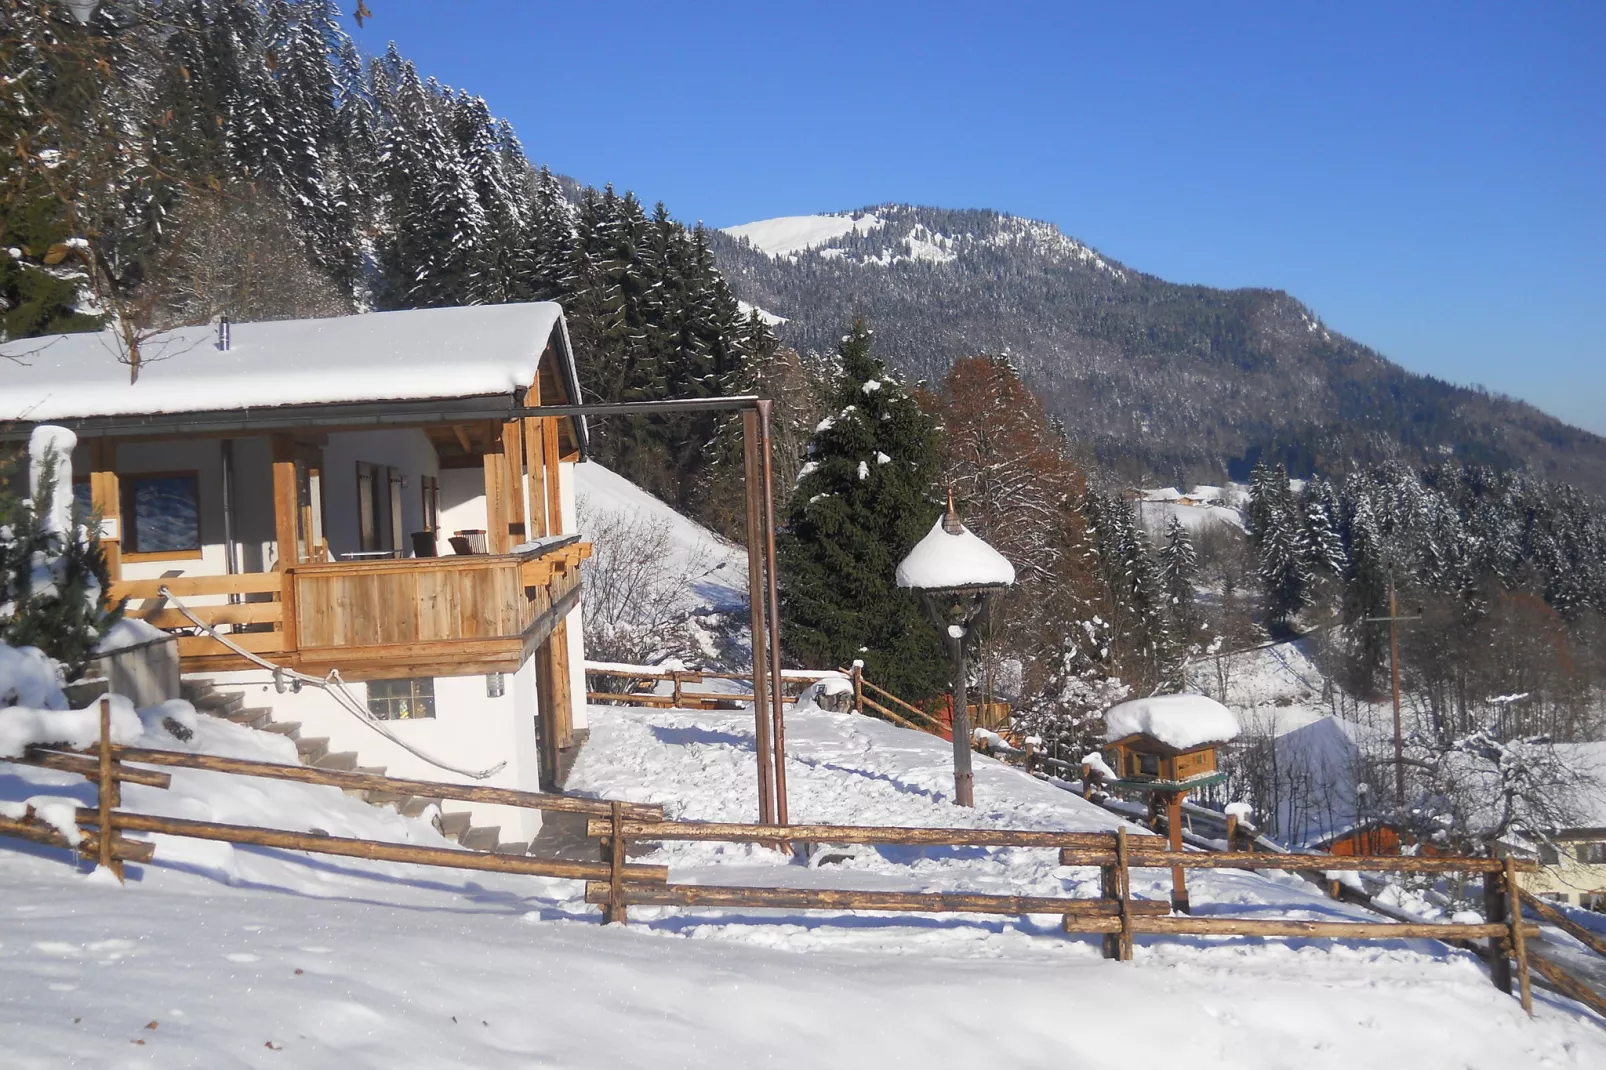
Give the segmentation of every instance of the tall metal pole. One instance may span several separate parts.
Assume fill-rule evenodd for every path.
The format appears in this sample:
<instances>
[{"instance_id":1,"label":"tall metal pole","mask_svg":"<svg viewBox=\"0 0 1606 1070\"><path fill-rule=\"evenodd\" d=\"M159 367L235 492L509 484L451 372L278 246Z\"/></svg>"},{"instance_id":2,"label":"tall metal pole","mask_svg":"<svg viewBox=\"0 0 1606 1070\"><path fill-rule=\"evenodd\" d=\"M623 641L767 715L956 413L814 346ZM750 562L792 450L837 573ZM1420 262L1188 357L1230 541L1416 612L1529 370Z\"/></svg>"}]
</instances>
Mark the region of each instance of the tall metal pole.
<instances>
[{"instance_id":1,"label":"tall metal pole","mask_svg":"<svg viewBox=\"0 0 1606 1070\"><path fill-rule=\"evenodd\" d=\"M1390 656L1394 728L1396 806L1403 806L1404 797L1403 734L1402 728L1401 699L1397 631L1398 617L1395 584L1391 573L1389 589Z\"/></svg>"},{"instance_id":2,"label":"tall metal pole","mask_svg":"<svg viewBox=\"0 0 1606 1070\"><path fill-rule=\"evenodd\" d=\"M953 696L953 709L951 723L955 773L955 800L960 806L973 807L973 777L971 755L971 730L969 718L963 626L953 626L961 633L957 636L949 635L954 669Z\"/></svg>"},{"instance_id":3,"label":"tall metal pole","mask_svg":"<svg viewBox=\"0 0 1606 1070\"><path fill-rule=\"evenodd\" d=\"M764 510L764 555L770 627L769 644L773 730L775 799L775 819L779 825L789 824L785 762L784 697L782 683L780 627L776 554L774 500L769 419L772 402L760 399L757 403L760 444L760 461Z\"/></svg>"},{"instance_id":4,"label":"tall metal pole","mask_svg":"<svg viewBox=\"0 0 1606 1070\"><path fill-rule=\"evenodd\" d=\"M768 708L767 661L765 622L763 508L760 498L762 487L759 459L758 413L752 409L742 411L748 561L752 667L754 690L755 746L758 769L759 819L760 824L773 824L775 796L772 767L771 716Z\"/></svg>"}]
</instances>

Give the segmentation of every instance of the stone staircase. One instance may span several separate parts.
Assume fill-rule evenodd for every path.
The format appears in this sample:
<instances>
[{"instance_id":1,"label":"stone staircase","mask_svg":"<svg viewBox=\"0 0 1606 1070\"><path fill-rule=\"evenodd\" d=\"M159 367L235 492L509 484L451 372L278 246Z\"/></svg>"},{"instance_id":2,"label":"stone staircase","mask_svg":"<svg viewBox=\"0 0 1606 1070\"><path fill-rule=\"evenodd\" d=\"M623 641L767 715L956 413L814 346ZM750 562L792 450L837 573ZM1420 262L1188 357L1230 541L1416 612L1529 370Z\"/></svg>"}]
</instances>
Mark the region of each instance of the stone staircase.
<instances>
[{"instance_id":1,"label":"stone staircase","mask_svg":"<svg viewBox=\"0 0 1606 1070\"><path fill-rule=\"evenodd\" d=\"M330 751L327 737L302 737L300 723L274 720L269 707L247 707L243 693L219 689L209 681L185 678L181 683L183 696L198 712L252 728L285 736L294 742L301 764L322 769L385 775L385 767L361 766L356 751ZM500 826L473 826L468 811L443 811L441 799L374 790L352 790L345 793L377 806L387 806L409 817L419 817L432 807L436 808L435 825L442 835L470 850L520 855L528 853L532 844L525 842L499 842Z\"/></svg>"}]
</instances>

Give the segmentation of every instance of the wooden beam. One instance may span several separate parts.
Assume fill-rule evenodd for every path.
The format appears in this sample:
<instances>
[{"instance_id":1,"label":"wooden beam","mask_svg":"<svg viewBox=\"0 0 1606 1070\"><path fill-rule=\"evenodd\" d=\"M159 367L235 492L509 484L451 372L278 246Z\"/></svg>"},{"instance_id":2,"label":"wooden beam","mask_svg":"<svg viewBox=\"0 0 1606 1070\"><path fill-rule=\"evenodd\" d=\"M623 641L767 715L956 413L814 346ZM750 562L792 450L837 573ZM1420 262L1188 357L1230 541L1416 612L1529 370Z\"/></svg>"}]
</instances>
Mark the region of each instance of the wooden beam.
<instances>
[{"instance_id":1,"label":"wooden beam","mask_svg":"<svg viewBox=\"0 0 1606 1070\"><path fill-rule=\"evenodd\" d=\"M554 730L556 745L561 750L573 747L573 716L567 619L560 619L555 624L547 642L552 664L551 670L554 707Z\"/></svg>"},{"instance_id":2,"label":"wooden beam","mask_svg":"<svg viewBox=\"0 0 1606 1070\"><path fill-rule=\"evenodd\" d=\"M273 461L272 466L273 494L277 557L276 570L281 571L300 562L297 544L298 502L295 455L295 441L292 435L280 433L272 436Z\"/></svg>"},{"instance_id":3,"label":"wooden beam","mask_svg":"<svg viewBox=\"0 0 1606 1070\"><path fill-rule=\"evenodd\" d=\"M109 596L114 599L128 598L141 600L160 597L159 590L165 585L175 597L236 594L280 593L284 580L279 572L243 573L206 576L185 576L151 579L115 581L110 587Z\"/></svg>"},{"instance_id":4,"label":"wooden beam","mask_svg":"<svg viewBox=\"0 0 1606 1070\"><path fill-rule=\"evenodd\" d=\"M608 877L609 867L601 863L570 862L529 857L346 838L117 811L111 816L114 827L124 830L152 832L226 842L264 846L315 853L456 868L584 880ZM627 879L641 881L667 881L667 866L634 864L624 867ZM95 810L79 809L79 822L94 825L98 817Z\"/></svg>"},{"instance_id":5,"label":"wooden beam","mask_svg":"<svg viewBox=\"0 0 1606 1070\"><path fill-rule=\"evenodd\" d=\"M528 473L531 522L531 537L536 538L552 534L547 515L548 504L543 422L542 418L530 417L525 419L523 437L526 454L526 468Z\"/></svg>"},{"instance_id":6,"label":"wooden beam","mask_svg":"<svg viewBox=\"0 0 1606 1070\"><path fill-rule=\"evenodd\" d=\"M471 456L475 453L470 437L466 428L461 425L453 425L451 429L457 441L465 453Z\"/></svg>"},{"instance_id":7,"label":"wooden beam","mask_svg":"<svg viewBox=\"0 0 1606 1070\"><path fill-rule=\"evenodd\" d=\"M1113 859L1116 846L1115 834L973 828L934 828L811 824L787 826L784 832L789 839L823 843L1064 848L1069 847L1106 851ZM738 842L766 842L774 840L778 829L772 825L685 821L666 821L649 824L626 823L625 834L635 840L706 840ZM1129 837L1128 846L1135 860L1146 857L1145 841L1152 841L1154 854L1163 851L1166 843L1157 837ZM592 822L588 827L587 836L607 836L607 822Z\"/></svg>"},{"instance_id":8,"label":"wooden beam","mask_svg":"<svg viewBox=\"0 0 1606 1070\"><path fill-rule=\"evenodd\" d=\"M342 771L201 754L116 746L113 753L121 762L195 769L337 787L347 791L362 790L387 791L427 798L437 798L597 816L611 813L610 800L537 793L485 786L406 779L367 773ZM624 803L627 819L651 822L662 818L663 808L658 804Z\"/></svg>"},{"instance_id":9,"label":"wooden beam","mask_svg":"<svg viewBox=\"0 0 1606 1070\"><path fill-rule=\"evenodd\" d=\"M506 526L509 548L527 541L525 518L523 423L522 418L504 422L502 429L503 454L507 468L504 475L506 519Z\"/></svg>"},{"instance_id":10,"label":"wooden beam","mask_svg":"<svg viewBox=\"0 0 1606 1070\"><path fill-rule=\"evenodd\" d=\"M854 910L927 913L965 912L1014 915L1031 914L1059 914L1074 918L1117 920L1120 902L1106 899L955 893L923 893L812 888L778 888L677 884L653 886L625 885L620 891L627 905L719 906L819 910ZM588 882L586 893L587 903L605 902L612 891L605 881ZM1135 913L1144 914L1169 911L1165 902L1152 901L1132 904ZM771 827L771 838L785 830Z\"/></svg>"},{"instance_id":11,"label":"wooden beam","mask_svg":"<svg viewBox=\"0 0 1606 1070\"><path fill-rule=\"evenodd\" d=\"M492 440L483 456L484 485L487 522L487 551L493 555L507 554L509 548L508 535L508 520L506 479L507 469L499 425L491 425L493 429L490 434Z\"/></svg>"},{"instance_id":12,"label":"wooden beam","mask_svg":"<svg viewBox=\"0 0 1606 1070\"><path fill-rule=\"evenodd\" d=\"M282 620L284 605L279 602L250 602L229 605L189 607L191 613L209 625L275 623ZM130 610L127 615L141 619L157 628L172 629L193 627L193 622L184 613L174 609L159 609L143 614Z\"/></svg>"},{"instance_id":13,"label":"wooden beam","mask_svg":"<svg viewBox=\"0 0 1606 1070\"><path fill-rule=\"evenodd\" d=\"M559 472L558 418L548 417L543 420L543 450L546 469L545 476L547 499L547 520L548 534L560 534L567 530L562 512Z\"/></svg>"},{"instance_id":14,"label":"wooden beam","mask_svg":"<svg viewBox=\"0 0 1606 1070\"><path fill-rule=\"evenodd\" d=\"M116 440L102 438L92 440L90 485L93 508L112 531L115 537L102 537L101 543L106 555L109 576L112 581L120 580L122 573L122 547L125 536L122 527L120 484L116 466Z\"/></svg>"}]
</instances>

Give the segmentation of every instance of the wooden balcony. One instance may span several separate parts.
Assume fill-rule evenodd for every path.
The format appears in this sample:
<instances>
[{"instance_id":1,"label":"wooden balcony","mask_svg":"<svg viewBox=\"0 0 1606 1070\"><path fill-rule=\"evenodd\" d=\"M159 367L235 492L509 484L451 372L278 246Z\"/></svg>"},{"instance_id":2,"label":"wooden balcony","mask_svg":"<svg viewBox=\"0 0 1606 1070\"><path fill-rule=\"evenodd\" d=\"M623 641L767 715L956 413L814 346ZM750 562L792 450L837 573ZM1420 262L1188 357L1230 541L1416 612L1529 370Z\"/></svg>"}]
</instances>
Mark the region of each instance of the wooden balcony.
<instances>
[{"instance_id":1,"label":"wooden balcony","mask_svg":"<svg viewBox=\"0 0 1606 1070\"><path fill-rule=\"evenodd\" d=\"M245 670L255 665L216 639L195 632L192 622L160 595L164 586L207 625L231 625L228 641L275 663L319 676L335 668L348 680L515 671L547 638L579 599L580 562L590 556L591 546L570 535L518 553L299 564L277 572L113 582L109 598L129 598L127 614L177 632L182 673ZM214 604L226 596L239 596L234 603Z\"/></svg>"}]
</instances>

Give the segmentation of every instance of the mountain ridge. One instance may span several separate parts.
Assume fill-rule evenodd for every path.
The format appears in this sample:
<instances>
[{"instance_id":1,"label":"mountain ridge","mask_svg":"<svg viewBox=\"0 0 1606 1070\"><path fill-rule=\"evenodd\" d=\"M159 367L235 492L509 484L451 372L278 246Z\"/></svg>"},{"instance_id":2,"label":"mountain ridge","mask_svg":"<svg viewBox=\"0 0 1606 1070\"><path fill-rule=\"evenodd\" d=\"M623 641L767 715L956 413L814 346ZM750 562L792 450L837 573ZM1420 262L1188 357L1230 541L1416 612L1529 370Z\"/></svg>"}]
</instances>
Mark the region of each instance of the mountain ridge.
<instances>
[{"instance_id":1,"label":"mountain ridge","mask_svg":"<svg viewBox=\"0 0 1606 1070\"><path fill-rule=\"evenodd\" d=\"M1354 464L1387 459L1424 463L1446 459L1530 471L1606 496L1606 439L1551 417L1529 403L1416 373L1328 327L1314 310L1284 291L1267 288L1224 289L1171 282L1121 263L1045 222L985 209L949 209L886 203L846 212L780 217L710 232L710 246L733 291L741 300L787 320L774 329L799 350L830 351L853 314L863 312L876 330L880 354L903 373L935 381L957 357L983 352L1008 356L1054 415L1124 477L1209 482L1227 476L1241 479L1260 457L1286 462L1296 474L1339 473Z\"/></svg>"}]
</instances>

